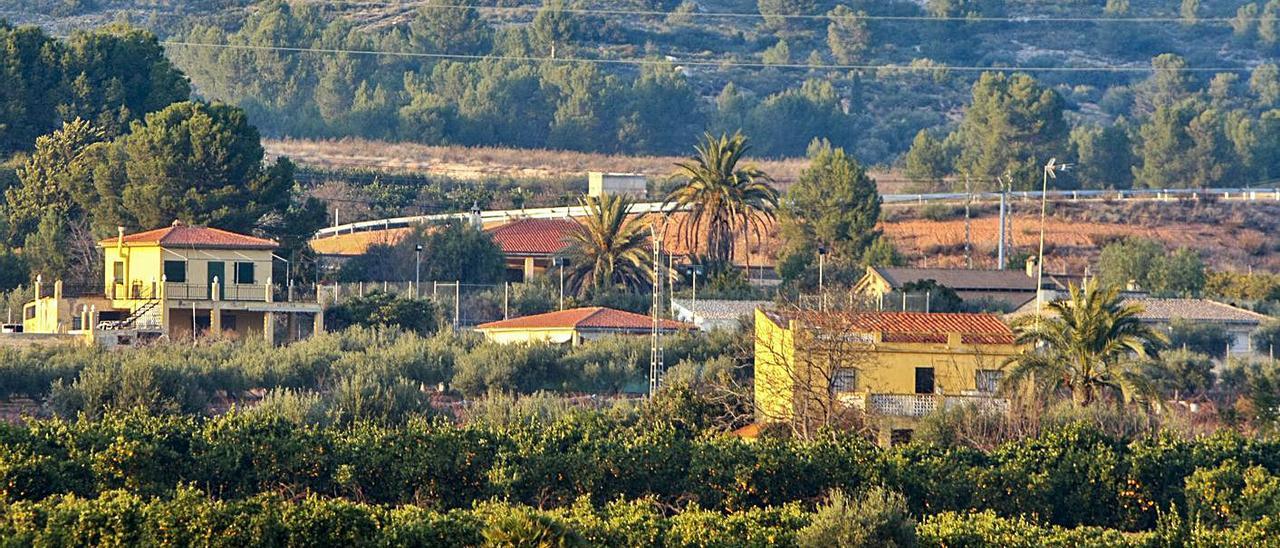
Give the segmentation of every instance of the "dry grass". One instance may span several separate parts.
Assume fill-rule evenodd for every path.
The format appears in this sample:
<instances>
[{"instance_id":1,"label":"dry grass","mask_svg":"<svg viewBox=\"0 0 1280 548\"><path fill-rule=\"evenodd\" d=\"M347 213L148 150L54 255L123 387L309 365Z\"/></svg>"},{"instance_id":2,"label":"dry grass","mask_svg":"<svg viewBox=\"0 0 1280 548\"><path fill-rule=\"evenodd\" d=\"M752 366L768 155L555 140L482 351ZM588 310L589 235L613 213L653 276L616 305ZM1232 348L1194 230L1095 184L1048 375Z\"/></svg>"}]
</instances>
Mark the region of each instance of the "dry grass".
<instances>
[{"instance_id":1,"label":"dry grass","mask_svg":"<svg viewBox=\"0 0 1280 548\"><path fill-rule=\"evenodd\" d=\"M286 156L298 164L330 169L343 168L379 169L391 172L411 172L473 180L497 177L544 178L584 177L588 171L641 173L656 178L670 177L675 171L674 163L684 158L668 156L628 156L539 149L518 149L483 147L440 146L355 139L325 140L284 139L280 140L264 140L263 144L269 155ZM787 159L755 159L751 160L784 186L797 179L808 163L804 158ZM872 173L873 177L896 178L887 173ZM885 188L881 191L894 193L900 190Z\"/></svg>"}]
</instances>

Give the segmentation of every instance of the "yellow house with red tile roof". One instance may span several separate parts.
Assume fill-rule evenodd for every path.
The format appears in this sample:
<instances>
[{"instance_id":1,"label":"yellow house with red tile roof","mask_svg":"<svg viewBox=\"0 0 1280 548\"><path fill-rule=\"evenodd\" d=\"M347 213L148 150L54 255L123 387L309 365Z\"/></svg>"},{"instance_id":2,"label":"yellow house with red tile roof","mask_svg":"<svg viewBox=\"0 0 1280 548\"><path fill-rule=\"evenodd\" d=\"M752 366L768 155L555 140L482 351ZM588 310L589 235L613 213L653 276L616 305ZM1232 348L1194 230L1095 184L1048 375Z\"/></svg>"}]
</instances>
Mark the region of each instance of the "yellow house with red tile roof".
<instances>
[{"instance_id":1,"label":"yellow house with red tile roof","mask_svg":"<svg viewBox=\"0 0 1280 548\"><path fill-rule=\"evenodd\" d=\"M995 395L1005 361L1019 350L1013 332L998 316L987 314L901 312L834 312L761 310L755 313L755 364L754 393L757 419L763 422L787 422L817 409L829 415L845 408L864 411L869 414L916 418L941 408L969 404L990 408L1004 408L1008 403Z\"/></svg>"},{"instance_id":2,"label":"yellow house with red tile roof","mask_svg":"<svg viewBox=\"0 0 1280 548\"><path fill-rule=\"evenodd\" d=\"M543 342L579 344L583 341L611 335L648 335L652 333L653 321L651 316L603 307L583 307L526 316L482 324L476 327L488 340L502 344ZM664 319L659 321L659 329L664 333L693 329L691 324Z\"/></svg>"},{"instance_id":3,"label":"yellow house with red tile roof","mask_svg":"<svg viewBox=\"0 0 1280 548\"><path fill-rule=\"evenodd\" d=\"M236 337L260 336L273 343L281 318L287 326L284 332L288 338L298 337L303 329L295 325L296 315L308 315L313 330L323 328L323 313L320 304L295 299L273 281L273 252L279 245L271 240L208 227L190 226L177 222L168 227L127 235L122 228L118 236L97 242L104 254L104 276L102 289L63 292L61 282L55 282L52 296L45 296L38 286L38 298L24 307L24 332L53 333L83 332L91 337L112 337L112 343L130 343L151 339L187 339L207 333Z\"/></svg>"}]
</instances>

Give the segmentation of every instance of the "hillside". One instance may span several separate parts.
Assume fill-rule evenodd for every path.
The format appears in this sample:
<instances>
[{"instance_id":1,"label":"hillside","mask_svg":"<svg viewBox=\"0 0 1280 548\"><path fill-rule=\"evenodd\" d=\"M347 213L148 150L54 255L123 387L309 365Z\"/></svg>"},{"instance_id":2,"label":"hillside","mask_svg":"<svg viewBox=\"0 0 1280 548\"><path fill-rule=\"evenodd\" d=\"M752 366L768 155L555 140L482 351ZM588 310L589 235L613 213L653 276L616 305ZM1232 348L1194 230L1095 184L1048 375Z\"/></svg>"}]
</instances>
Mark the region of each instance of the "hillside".
<instances>
[{"instance_id":1,"label":"hillside","mask_svg":"<svg viewBox=\"0 0 1280 548\"><path fill-rule=\"evenodd\" d=\"M653 156L619 155L538 149L518 149L490 147L435 146L404 142L389 142L359 139L321 140L287 139L266 139L263 144L268 153L275 156L286 156L300 165L325 169L364 169L400 172L482 181L497 178L579 178L584 180L587 171L639 173L660 179L668 177L676 170L675 163L686 158L675 156ZM797 179L807 163L802 159L749 159L782 184Z\"/></svg>"},{"instance_id":2,"label":"hillside","mask_svg":"<svg viewBox=\"0 0 1280 548\"><path fill-rule=\"evenodd\" d=\"M429 144L568 150L614 154L677 155L685 153L703 130L747 132L762 157L799 157L814 138L828 139L870 165L899 165L923 129L939 139L956 130L984 70L1026 72L1056 96L1037 114L1050 117L1045 134L1011 135L1025 141L986 170L957 164L946 169L992 178L1029 157L1090 156L1100 142L1108 155L1089 157L1090 163L1124 162L1130 142L1067 137L1070 127L1107 127L1123 119L1128 141L1157 107L1196 97L1221 116L1236 110L1250 118L1276 107L1276 79L1272 65L1278 47L1277 4L1222 0L1191 3L1186 14L1175 4L1150 0L1111 2L956 1L674 0L466 3L304 2L209 0L189 2L2 0L0 16L60 32L123 20L155 31L200 96L241 105L264 134L272 137L381 139ZM1194 172L1190 184L1206 185L1230 175L1262 180L1275 176L1265 153L1242 154L1242 173ZM1127 185L1130 162L1119 171L1097 166L1101 173L1060 184ZM1146 173L1142 184L1152 184L1158 173ZM1246 165L1258 154L1265 157L1261 165Z\"/></svg>"}]
</instances>

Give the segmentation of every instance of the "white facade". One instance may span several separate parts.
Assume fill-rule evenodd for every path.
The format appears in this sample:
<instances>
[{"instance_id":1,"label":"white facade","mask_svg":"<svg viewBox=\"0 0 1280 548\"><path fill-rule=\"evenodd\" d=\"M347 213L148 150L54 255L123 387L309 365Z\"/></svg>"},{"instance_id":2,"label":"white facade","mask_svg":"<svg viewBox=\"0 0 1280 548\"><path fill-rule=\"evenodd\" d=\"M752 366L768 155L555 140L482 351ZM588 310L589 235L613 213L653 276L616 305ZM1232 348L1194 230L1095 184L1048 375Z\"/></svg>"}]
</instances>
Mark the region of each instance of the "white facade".
<instances>
[{"instance_id":1,"label":"white facade","mask_svg":"<svg viewBox=\"0 0 1280 548\"><path fill-rule=\"evenodd\" d=\"M640 174L589 172L589 195L598 197L603 194L617 195L622 194L642 198L647 196L647 176Z\"/></svg>"}]
</instances>

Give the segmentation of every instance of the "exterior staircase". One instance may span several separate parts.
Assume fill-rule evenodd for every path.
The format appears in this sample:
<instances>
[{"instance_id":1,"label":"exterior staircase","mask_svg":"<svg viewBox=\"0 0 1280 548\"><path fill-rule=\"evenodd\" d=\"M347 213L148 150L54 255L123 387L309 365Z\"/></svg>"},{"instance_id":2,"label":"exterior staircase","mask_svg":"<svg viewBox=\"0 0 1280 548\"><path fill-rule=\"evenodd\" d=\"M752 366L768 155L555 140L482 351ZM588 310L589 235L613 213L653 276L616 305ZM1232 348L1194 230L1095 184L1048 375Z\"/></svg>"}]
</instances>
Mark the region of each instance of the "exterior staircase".
<instances>
[{"instance_id":1,"label":"exterior staircase","mask_svg":"<svg viewBox=\"0 0 1280 548\"><path fill-rule=\"evenodd\" d=\"M159 307L162 301L154 295L148 294L142 296L143 302L137 306L129 316L121 320L101 322L99 328L105 330L150 329L160 329L160 312Z\"/></svg>"}]
</instances>

